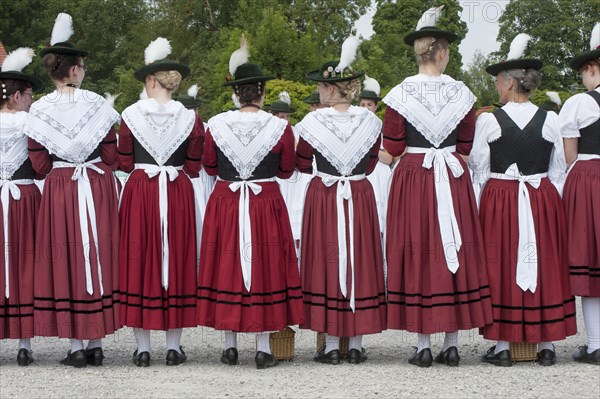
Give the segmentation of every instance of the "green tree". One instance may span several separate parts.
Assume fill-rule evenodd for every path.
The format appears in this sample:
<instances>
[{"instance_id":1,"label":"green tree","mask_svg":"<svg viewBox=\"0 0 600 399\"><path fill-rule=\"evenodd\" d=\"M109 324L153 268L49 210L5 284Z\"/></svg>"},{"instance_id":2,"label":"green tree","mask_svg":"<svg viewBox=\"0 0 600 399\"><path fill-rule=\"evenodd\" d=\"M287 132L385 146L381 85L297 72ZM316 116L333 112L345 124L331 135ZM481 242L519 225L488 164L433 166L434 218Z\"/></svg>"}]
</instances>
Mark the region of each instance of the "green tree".
<instances>
[{"instance_id":1,"label":"green tree","mask_svg":"<svg viewBox=\"0 0 600 399\"><path fill-rule=\"evenodd\" d=\"M476 106L479 107L487 105L490 105L498 100L498 95L495 86L495 79L485 71L485 68L492 63L480 50L477 50L474 55L472 60L464 74L464 82L471 90L477 98Z\"/></svg>"}]
</instances>

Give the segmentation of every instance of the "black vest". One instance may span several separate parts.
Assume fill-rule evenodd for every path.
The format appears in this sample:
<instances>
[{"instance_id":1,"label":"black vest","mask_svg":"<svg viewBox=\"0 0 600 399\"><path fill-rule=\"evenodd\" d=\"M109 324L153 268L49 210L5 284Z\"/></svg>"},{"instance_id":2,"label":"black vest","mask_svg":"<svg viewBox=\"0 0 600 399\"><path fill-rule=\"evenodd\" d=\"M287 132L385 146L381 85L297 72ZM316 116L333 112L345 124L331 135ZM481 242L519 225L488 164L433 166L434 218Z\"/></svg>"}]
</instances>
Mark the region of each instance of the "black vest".
<instances>
[{"instance_id":1,"label":"black vest","mask_svg":"<svg viewBox=\"0 0 600 399\"><path fill-rule=\"evenodd\" d=\"M134 158L136 163L142 163L154 165L158 165L157 161L153 158L139 142L133 135L133 142ZM187 138L173 153L170 157L164 164L164 166L170 166L179 167L183 166L186 157L188 140Z\"/></svg>"},{"instance_id":2,"label":"black vest","mask_svg":"<svg viewBox=\"0 0 600 399\"><path fill-rule=\"evenodd\" d=\"M433 146L413 125L406 121L405 123L406 139L408 147L430 148ZM451 146L455 146L457 141L458 124L456 127L440 145L440 146L436 148L445 148Z\"/></svg>"},{"instance_id":3,"label":"black vest","mask_svg":"<svg viewBox=\"0 0 600 399\"><path fill-rule=\"evenodd\" d=\"M593 154L600 155L600 119L595 121L595 122L588 126L579 130L581 136L578 141L578 154ZM596 91L590 91L585 94L590 95L598 104L600 108L600 94Z\"/></svg>"},{"instance_id":4,"label":"black vest","mask_svg":"<svg viewBox=\"0 0 600 399\"><path fill-rule=\"evenodd\" d=\"M547 114L548 113L540 108L529 122L524 129L520 129L504 110L500 109L493 112L501 128L501 138L489 143L491 155L490 168L492 173L505 173L509 166L516 163L521 174L524 175L531 175L543 173L547 173L549 168L550 160L554 144L544 139L542 135L542 130Z\"/></svg>"},{"instance_id":5,"label":"black vest","mask_svg":"<svg viewBox=\"0 0 600 399\"><path fill-rule=\"evenodd\" d=\"M275 177L278 173L280 160L280 154L278 153L269 152L259 164L253 172L250 178L246 179L248 181ZM221 150L217 146L217 166L219 178L229 181L240 181L245 180L240 178L239 174L233 165Z\"/></svg>"},{"instance_id":6,"label":"black vest","mask_svg":"<svg viewBox=\"0 0 600 399\"><path fill-rule=\"evenodd\" d=\"M31 160L28 157L23 163L15 172L11 177L10 179L12 180L29 179L33 179L35 175L32 166Z\"/></svg>"},{"instance_id":7,"label":"black vest","mask_svg":"<svg viewBox=\"0 0 600 399\"><path fill-rule=\"evenodd\" d=\"M342 176L334 166L319 152L315 148L314 153L318 171L324 173L335 176ZM366 173L366 171L370 157L370 150L361 160L353 170L352 169L351 175L355 175L362 174Z\"/></svg>"},{"instance_id":8,"label":"black vest","mask_svg":"<svg viewBox=\"0 0 600 399\"><path fill-rule=\"evenodd\" d=\"M98 145L91 154L87 157L85 162L88 162L97 158L100 157L101 152L100 149L100 145ZM53 162L66 162L71 163L71 161L64 159L61 158L54 154L52 154L51 157Z\"/></svg>"}]
</instances>

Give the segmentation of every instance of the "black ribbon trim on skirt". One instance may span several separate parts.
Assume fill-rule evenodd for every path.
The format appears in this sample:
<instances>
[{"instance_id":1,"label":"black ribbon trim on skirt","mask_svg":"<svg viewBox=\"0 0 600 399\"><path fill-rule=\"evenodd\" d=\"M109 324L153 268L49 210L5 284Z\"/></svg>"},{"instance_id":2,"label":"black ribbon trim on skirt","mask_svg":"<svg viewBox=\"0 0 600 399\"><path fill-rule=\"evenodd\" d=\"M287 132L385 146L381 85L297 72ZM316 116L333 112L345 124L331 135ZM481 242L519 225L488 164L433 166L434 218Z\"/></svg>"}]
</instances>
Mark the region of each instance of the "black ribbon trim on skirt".
<instances>
[{"instance_id":1,"label":"black ribbon trim on skirt","mask_svg":"<svg viewBox=\"0 0 600 399\"><path fill-rule=\"evenodd\" d=\"M532 307L522 306L513 306L497 304L492 304L492 308L528 311L535 311L547 309L559 308L564 306L570 303L575 302L575 298L574 297L557 304L548 305Z\"/></svg>"},{"instance_id":2,"label":"black ribbon trim on skirt","mask_svg":"<svg viewBox=\"0 0 600 399\"><path fill-rule=\"evenodd\" d=\"M287 297L281 300L264 302L256 303L245 303L233 301L227 301L210 298L206 297L198 296L198 301L205 300L219 304L223 304L227 305L247 307L258 306L265 306L282 304L290 301L291 300L295 300L297 299L302 300L302 296L285 296Z\"/></svg>"},{"instance_id":3,"label":"black ribbon trim on skirt","mask_svg":"<svg viewBox=\"0 0 600 399\"><path fill-rule=\"evenodd\" d=\"M493 322L496 323L511 324L534 325L538 325L549 324L553 323L562 322L568 319L576 316L576 313L572 313L564 316L564 317L553 319L547 320L543 320L536 322L520 320L517 321L500 319L494 319Z\"/></svg>"},{"instance_id":4,"label":"black ribbon trim on skirt","mask_svg":"<svg viewBox=\"0 0 600 399\"><path fill-rule=\"evenodd\" d=\"M320 294L304 291L303 290L303 295L308 296L312 296L321 298L325 298L326 301L335 301L345 303L349 303L350 301L349 297L347 298L329 297L324 294ZM378 300L382 297L386 298L385 297L385 293L378 293L380 294L374 296L368 297L355 297L355 303L361 301L376 300Z\"/></svg>"},{"instance_id":5,"label":"black ribbon trim on skirt","mask_svg":"<svg viewBox=\"0 0 600 399\"><path fill-rule=\"evenodd\" d=\"M312 302L304 299L304 304L307 305L315 306L319 307L323 307L328 310L332 310L340 312L352 312L352 309L350 307L344 308L329 306L325 304L317 303ZM361 311L375 309L379 309L387 305L385 301L381 302L381 300L377 305L365 306L355 306L355 311Z\"/></svg>"},{"instance_id":6,"label":"black ribbon trim on skirt","mask_svg":"<svg viewBox=\"0 0 600 399\"><path fill-rule=\"evenodd\" d=\"M33 317L33 313L26 313L20 314L20 313L18 314L0 314L0 319L3 318L12 318L19 317L17 318Z\"/></svg>"},{"instance_id":7,"label":"black ribbon trim on skirt","mask_svg":"<svg viewBox=\"0 0 600 399\"><path fill-rule=\"evenodd\" d=\"M407 303L404 301L396 301L388 300L388 305L397 305L409 307L414 307L429 308L449 306L466 305L482 301L490 298L490 295L484 295L474 299L468 300L459 300L452 302L446 302L426 305L419 303Z\"/></svg>"},{"instance_id":8,"label":"black ribbon trim on skirt","mask_svg":"<svg viewBox=\"0 0 600 399\"><path fill-rule=\"evenodd\" d=\"M117 300L112 302L112 304L108 305L103 305L100 309L88 310L76 310L68 308L64 309L59 309L55 307L54 308L50 307L44 307L34 306L34 311L40 311L63 312L68 312L74 314L91 314L100 313L107 309L112 309L114 304L118 304L121 302Z\"/></svg>"},{"instance_id":9,"label":"black ribbon trim on skirt","mask_svg":"<svg viewBox=\"0 0 600 399\"><path fill-rule=\"evenodd\" d=\"M490 288L489 284L472 290L462 291L458 291L447 293L438 293L430 295L425 295L417 293L411 293L399 292L388 290L388 295L394 295L410 297L419 297L429 299L436 297L451 296L471 294L476 292L485 290Z\"/></svg>"},{"instance_id":10,"label":"black ribbon trim on skirt","mask_svg":"<svg viewBox=\"0 0 600 399\"><path fill-rule=\"evenodd\" d=\"M150 306L141 304L137 304L125 302L122 302L121 305L127 307L132 307L144 309L149 310L160 310L167 311L170 309L172 309L193 308L197 306L195 300L193 304L183 304L179 305L175 304L170 304L166 306Z\"/></svg>"},{"instance_id":11,"label":"black ribbon trim on skirt","mask_svg":"<svg viewBox=\"0 0 600 399\"><path fill-rule=\"evenodd\" d=\"M74 304L91 304L100 302L106 300L112 299L116 295L122 294L118 291L114 291L111 295L105 295L100 298L89 300L76 300L68 298L54 298L38 297L34 297L34 302L39 301L54 302L58 303L63 302L68 302Z\"/></svg>"},{"instance_id":12,"label":"black ribbon trim on skirt","mask_svg":"<svg viewBox=\"0 0 600 399\"><path fill-rule=\"evenodd\" d=\"M159 296L155 297L145 296L141 294L135 294L126 292L122 292L121 295L127 297L140 298L144 300L152 301L159 300L182 299L187 299L196 298L196 294L178 295L171 295Z\"/></svg>"},{"instance_id":13,"label":"black ribbon trim on skirt","mask_svg":"<svg viewBox=\"0 0 600 399\"><path fill-rule=\"evenodd\" d=\"M214 289L210 287L206 287L198 286L196 290L200 291L202 290L212 292L219 294L230 295L235 295L244 297L261 296L279 295L291 291L298 291L302 288L300 286L294 287L288 287L285 289L269 292L250 292L252 293L242 292L226 291Z\"/></svg>"}]
</instances>

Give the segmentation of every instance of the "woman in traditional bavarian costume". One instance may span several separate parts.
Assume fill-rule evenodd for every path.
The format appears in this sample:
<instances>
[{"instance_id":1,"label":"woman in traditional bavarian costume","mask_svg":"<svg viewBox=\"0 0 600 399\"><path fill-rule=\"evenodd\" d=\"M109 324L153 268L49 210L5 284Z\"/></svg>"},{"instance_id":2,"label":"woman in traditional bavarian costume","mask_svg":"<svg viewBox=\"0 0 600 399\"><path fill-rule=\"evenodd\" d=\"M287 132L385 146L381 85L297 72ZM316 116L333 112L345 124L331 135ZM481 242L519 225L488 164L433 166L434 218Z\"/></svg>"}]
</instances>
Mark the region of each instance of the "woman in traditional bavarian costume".
<instances>
[{"instance_id":1,"label":"woman in traditional bavarian costume","mask_svg":"<svg viewBox=\"0 0 600 399\"><path fill-rule=\"evenodd\" d=\"M320 363L340 364L339 337L349 337L348 362L357 364L368 360L361 343L363 335L378 333L386 329L386 312L382 249L376 204L372 186L365 176L374 170L381 141L381 121L370 110L350 105L361 89L360 77L365 73L351 70L350 65L354 60L358 42L357 37L350 37L343 43L340 61L327 62L321 69L307 73L307 78L317 82L321 102L332 107L310 112L296 127L300 135L297 151L297 167L304 173L313 173L313 159L316 158L317 171L307 190L302 225L301 272L305 319L301 327L325 334L326 344L313 359Z\"/></svg>"},{"instance_id":2,"label":"woman in traditional bavarian costume","mask_svg":"<svg viewBox=\"0 0 600 399\"><path fill-rule=\"evenodd\" d=\"M523 342L538 343L538 363L548 367L555 363L555 354L552 342L576 333L575 301L569 289L565 214L557 186L564 184L566 166L557 114L543 110L529 102L529 96L541 82L541 61L534 59L521 59L530 36L520 33L513 41L506 61L488 66L485 71L496 77L496 87L503 107L491 113L483 113L477 120L474 146L469 159L469 165L473 171L475 184L483 188L480 201L480 215L487 252L487 264L493 310L493 323L481 329L483 337L498 341L482 358L483 362L505 367L513 365L508 342Z\"/></svg>"},{"instance_id":3,"label":"woman in traditional bavarian costume","mask_svg":"<svg viewBox=\"0 0 600 399\"><path fill-rule=\"evenodd\" d=\"M600 365L600 359L600 23L595 25L590 42L591 50L576 57L570 63L571 68L581 74L583 84L589 91L585 93L577 94L566 101L560 113L561 132L563 137L567 165L572 165L565 183L563 201L566 209L571 293L582 297L582 308L588 345L580 347L578 352L573 355L575 361Z\"/></svg>"},{"instance_id":4,"label":"woman in traditional bavarian costume","mask_svg":"<svg viewBox=\"0 0 600 399\"><path fill-rule=\"evenodd\" d=\"M165 58L172 52L169 40L159 37L149 45L145 52L146 65L134 71L134 77L144 83L149 98L137 102L123 111L119 134L119 167L126 172L131 172L123 191L120 209L121 230L120 243L120 254L122 301L121 323L134 329L137 345L132 362L140 367L148 367L151 359L150 330L166 330L166 365L175 366L188 360L180 345L183 328L196 326L196 302L197 252L194 190L190 178L198 177L202 157L204 133L203 124L193 110L186 109L182 103L171 99L172 94L190 71L187 66Z\"/></svg>"},{"instance_id":5,"label":"woman in traditional bavarian costume","mask_svg":"<svg viewBox=\"0 0 600 399\"><path fill-rule=\"evenodd\" d=\"M35 176L28 154L27 139L23 132L26 124L27 114L32 103L33 93L41 90L43 85L40 79L21 72L31 61L34 54L31 48L19 48L10 53L4 60L0 74L0 197L2 231L0 235L0 248L2 248L0 280L0 339L20 339L17 360L18 366L26 366L33 362L30 339L34 336L33 307L33 297L35 234L41 195L33 180Z\"/></svg>"},{"instance_id":6,"label":"woman in traditional bavarian costume","mask_svg":"<svg viewBox=\"0 0 600 399\"><path fill-rule=\"evenodd\" d=\"M209 174L218 175L217 182L208 202L205 215L200 261L200 273L198 287L198 324L225 331L225 344L220 361L229 365L238 364L237 332L255 332L257 347L255 362L258 369L277 366L277 361L272 356L269 341L269 333L302 322L301 294L295 249L287 211L275 177L285 178L291 176L295 168L294 153L294 135L288 123L259 109L264 102L265 82L273 78L265 75L259 66L248 62L247 43L242 36L241 47L232 54L228 68L235 79L224 84L232 87L241 104L240 110L222 113L208 120L203 163Z\"/></svg>"},{"instance_id":7,"label":"woman in traditional bavarian costume","mask_svg":"<svg viewBox=\"0 0 600 399\"><path fill-rule=\"evenodd\" d=\"M405 43L413 46L420 73L407 78L393 89L383 100L388 106L384 119L383 136L385 149L394 157L404 154L394 170L389 196L387 219L386 244L388 272L387 286L388 298L388 327L418 333L418 347L408 363L421 367L430 367L433 361L450 366L458 366L460 359L458 351L458 331L481 327L491 322L491 308L483 242L471 180L464 159L471 150L475 123L474 96L463 83L443 74L449 60L449 43L459 39L453 32L440 30L434 26L441 11L441 7L427 10L414 31L403 38ZM445 338L441 352L433 359L429 334L445 332Z\"/></svg>"},{"instance_id":8,"label":"woman in traditional bavarian costume","mask_svg":"<svg viewBox=\"0 0 600 399\"><path fill-rule=\"evenodd\" d=\"M90 364L98 366L103 363L102 338L119 328L118 242L119 227L117 190L113 172L116 167L116 137L114 125L118 120L118 114L102 97L92 92L80 89L86 70L83 57L88 54L67 41L72 33L72 18L67 14L59 14L55 23L50 47L41 50L44 65L56 87L55 91L41 98L31 106L25 133L29 136L29 150L33 168L38 174L47 175L40 208L36 238L35 292L34 305L35 335L71 338L71 350L60 363L80 368ZM84 338L90 340L85 353L83 345Z\"/></svg>"}]
</instances>

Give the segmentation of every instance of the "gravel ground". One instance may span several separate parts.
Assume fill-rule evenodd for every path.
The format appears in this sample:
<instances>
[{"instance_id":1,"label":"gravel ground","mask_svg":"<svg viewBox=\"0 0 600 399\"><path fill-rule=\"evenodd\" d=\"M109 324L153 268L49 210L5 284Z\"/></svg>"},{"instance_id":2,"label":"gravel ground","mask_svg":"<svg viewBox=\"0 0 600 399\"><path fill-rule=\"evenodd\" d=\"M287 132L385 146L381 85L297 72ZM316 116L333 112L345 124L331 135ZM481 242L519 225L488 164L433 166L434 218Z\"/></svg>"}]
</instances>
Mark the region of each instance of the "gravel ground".
<instances>
[{"instance_id":1,"label":"gravel ground","mask_svg":"<svg viewBox=\"0 0 600 399\"><path fill-rule=\"evenodd\" d=\"M312 359L315 349L315 332L300 330L296 337L296 359L291 362L282 362L274 369L256 370L254 362L254 335L239 335L240 365L231 368L219 362L223 334L207 328L186 329L181 340L189 359L186 364L175 367L165 366L164 332L152 333L153 354L150 368L137 368L130 362L136 343L131 329L123 329L104 340L105 358L104 366L79 369L58 365L58 361L69 348L68 340L37 338L33 341L35 363L28 367L17 367L16 362L16 341L0 341L0 398L24 397L63 398L79 397L94 398L159 398L168 397L273 398L337 398L360 397L378 398L399 397L458 398L502 397L529 398L600 398L600 367L574 363L570 354L580 345L585 343L580 308L578 300L578 326L580 333L556 344L557 364L552 367L542 367L534 363L517 363L508 369L480 363L479 358L492 344L482 339L475 330L460 332L460 368L455 368L434 364L430 369L421 369L406 363L416 342L416 334L389 330L381 334L365 337L363 344L368 350L369 360L366 364L352 365L345 363L335 366L314 363ZM441 348L444 336L439 334L432 337L434 357Z\"/></svg>"}]
</instances>

